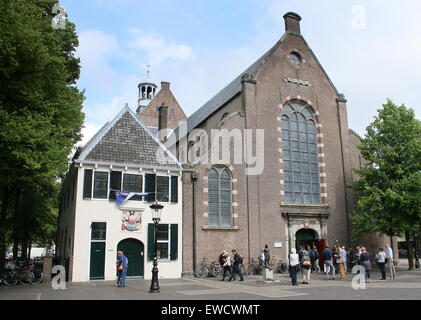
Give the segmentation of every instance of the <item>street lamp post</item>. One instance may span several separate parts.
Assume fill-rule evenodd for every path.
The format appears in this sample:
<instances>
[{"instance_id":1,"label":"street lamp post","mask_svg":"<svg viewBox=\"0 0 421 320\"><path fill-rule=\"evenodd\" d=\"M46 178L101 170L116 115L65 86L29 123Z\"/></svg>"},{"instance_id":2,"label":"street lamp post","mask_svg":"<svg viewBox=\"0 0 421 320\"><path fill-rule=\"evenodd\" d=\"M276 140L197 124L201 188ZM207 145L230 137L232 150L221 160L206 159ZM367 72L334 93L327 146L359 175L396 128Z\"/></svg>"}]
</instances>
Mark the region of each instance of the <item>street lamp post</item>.
<instances>
[{"instance_id":1,"label":"street lamp post","mask_svg":"<svg viewBox=\"0 0 421 320\"><path fill-rule=\"evenodd\" d=\"M152 272L152 278L150 290L149 292L152 293L160 293L158 275L159 269L158 271L157 250L157 231L159 223L161 220L161 215L163 207L162 205L158 204L158 202L157 202L150 206L152 213L152 219L154 223L154 258Z\"/></svg>"}]
</instances>

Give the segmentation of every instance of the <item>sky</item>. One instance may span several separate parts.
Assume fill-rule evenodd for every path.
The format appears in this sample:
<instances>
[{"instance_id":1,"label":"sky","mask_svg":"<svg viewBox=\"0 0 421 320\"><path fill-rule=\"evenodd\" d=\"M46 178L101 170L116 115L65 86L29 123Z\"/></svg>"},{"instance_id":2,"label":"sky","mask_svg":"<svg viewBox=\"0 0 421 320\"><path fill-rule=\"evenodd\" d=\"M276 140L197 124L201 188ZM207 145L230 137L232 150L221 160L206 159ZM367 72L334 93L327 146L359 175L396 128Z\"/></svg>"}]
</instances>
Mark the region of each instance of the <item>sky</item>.
<instances>
[{"instance_id":1,"label":"sky","mask_svg":"<svg viewBox=\"0 0 421 320\"><path fill-rule=\"evenodd\" d=\"M388 98L415 110L417 118L421 119L421 23L421 1L417 0L350 0L344 1L322 0L153 0L60 0L70 20L76 24L80 44L76 54L81 60L81 77L77 84L79 88L85 90L86 99L84 103L85 120L83 145L108 121L112 120L127 102L134 111L137 106L137 85L146 77L146 64L151 63L151 76L159 86L161 81L171 81L171 89L188 117L275 44L282 36L285 30L282 16L291 10L302 16L301 29L302 33L337 88L347 99L349 126L361 135Z\"/></svg>"}]
</instances>

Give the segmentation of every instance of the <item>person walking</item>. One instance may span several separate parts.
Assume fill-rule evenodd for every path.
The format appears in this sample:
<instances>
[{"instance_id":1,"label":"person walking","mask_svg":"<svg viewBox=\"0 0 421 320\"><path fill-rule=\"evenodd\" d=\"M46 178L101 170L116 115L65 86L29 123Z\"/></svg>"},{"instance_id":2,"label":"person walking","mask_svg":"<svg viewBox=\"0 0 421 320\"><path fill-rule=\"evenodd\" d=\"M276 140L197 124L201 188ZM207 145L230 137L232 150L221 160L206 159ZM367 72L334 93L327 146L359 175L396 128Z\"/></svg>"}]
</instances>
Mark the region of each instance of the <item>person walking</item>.
<instances>
[{"instance_id":1,"label":"person walking","mask_svg":"<svg viewBox=\"0 0 421 320\"><path fill-rule=\"evenodd\" d=\"M304 250L303 252L303 256L301 259L301 268L302 272L303 284L309 284L310 280L311 270L311 260L309 256L307 255L307 251Z\"/></svg>"},{"instance_id":2,"label":"person walking","mask_svg":"<svg viewBox=\"0 0 421 320\"><path fill-rule=\"evenodd\" d=\"M314 264L315 272L319 273L321 272L320 265L319 260L320 262L320 257L317 247L313 247L314 257Z\"/></svg>"},{"instance_id":3,"label":"person walking","mask_svg":"<svg viewBox=\"0 0 421 320\"><path fill-rule=\"evenodd\" d=\"M371 270L372 268L370 259L370 255L364 246L361 249L361 253L359 256L359 265L363 266L365 270L365 275L366 283L368 283L370 282L371 274L370 276Z\"/></svg>"},{"instance_id":4,"label":"person walking","mask_svg":"<svg viewBox=\"0 0 421 320\"><path fill-rule=\"evenodd\" d=\"M381 280L387 280L386 275L385 269L386 259L386 253L383 248L380 248L378 254L377 252L376 259L377 263L379 266L382 276Z\"/></svg>"},{"instance_id":5,"label":"person walking","mask_svg":"<svg viewBox=\"0 0 421 320\"><path fill-rule=\"evenodd\" d=\"M300 263L299 256L297 253L295 248L292 248L289 257L289 268L290 276L292 281L292 285L294 286L298 286L297 279L297 275L298 267Z\"/></svg>"},{"instance_id":6,"label":"person walking","mask_svg":"<svg viewBox=\"0 0 421 320\"><path fill-rule=\"evenodd\" d=\"M244 279L240 269L240 265L243 261L243 259L238 253L235 249L233 250L232 251L233 256L232 263L232 271L231 276L229 280L231 282L233 279L234 281L236 280L235 275L238 274L240 278L240 281L244 281Z\"/></svg>"},{"instance_id":7,"label":"person walking","mask_svg":"<svg viewBox=\"0 0 421 320\"><path fill-rule=\"evenodd\" d=\"M394 258L393 249L387 244L385 245L386 249L386 262L390 271L390 279L396 279L396 270L394 264Z\"/></svg>"},{"instance_id":8,"label":"person walking","mask_svg":"<svg viewBox=\"0 0 421 320\"><path fill-rule=\"evenodd\" d=\"M349 248L348 253L347 251L347 255L348 259L347 258L348 268L349 272L352 272L352 270L355 264L355 258L354 253L352 248Z\"/></svg>"},{"instance_id":9,"label":"person walking","mask_svg":"<svg viewBox=\"0 0 421 320\"><path fill-rule=\"evenodd\" d=\"M128 260L127 258L122 251L118 251L117 256L117 267L119 276L118 279L118 287L125 287L126 281L126 277L128 266Z\"/></svg>"},{"instance_id":10,"label":"person walking","mask_svg":"<svg viewBox=\"0 0 421 320\"><path fill-rule=\"evenodd\" d=\"M302 246L300 246L300 248L298 252L297 253L299 257L299 260L300 262L304 254L304 247ZM301 268L301 264L299 264L298 267L298 272L300 273L302 272Z\"/></svg>"},{"instance_id":11,"label":"person walking","mask_svg":"<svg viewBox=\"0 0 421 320\"><path fill-rule=\"evenodd\" d=\"M345 280L346 273L345 272L345 262L346 260L345 251L342 247L338 246L337 251L337 263L339 270L339 279L341 280Z\"/></svg>"},{"instance_id":12,"label":"person walking","mask_svg":"<svg viewBox=\"0 0 421 320\"><path fill-rule=\"evenodd\" d=\"M333 258L332 254L330 250L330 246L328 245L326 245L326 247L323 252L324 268L327 278L327 280L335 280L335 270L333 264ZM331 278L330 275L330 271L331 273Z\"/></svg>"},{"instance_id":13,"label":"person walking","mask_svg":"<svg viewBox=\"0 0 421 320\"><path fill-rule=\"evenodd\" d=\"M221 281L225 281L225 279L228 272L230 274L230 278L232 277L231 260L231 259L227 251L224 251L223 254L222 266L223 268L223 277Z\"/></svg>"}]
</instances>

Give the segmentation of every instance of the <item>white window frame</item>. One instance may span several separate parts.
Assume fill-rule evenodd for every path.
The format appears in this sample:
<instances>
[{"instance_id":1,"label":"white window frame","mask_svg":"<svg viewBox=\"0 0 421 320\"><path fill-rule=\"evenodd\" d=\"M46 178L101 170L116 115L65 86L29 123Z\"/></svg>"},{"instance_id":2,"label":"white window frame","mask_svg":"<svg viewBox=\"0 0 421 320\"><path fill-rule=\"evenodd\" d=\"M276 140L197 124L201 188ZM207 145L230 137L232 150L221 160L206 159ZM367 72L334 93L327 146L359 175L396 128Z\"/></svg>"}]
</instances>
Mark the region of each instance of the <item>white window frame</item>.
<instances>
[{"instance_id":1,"label":"white window frame","mask_svg":"<svg viewBox=\"0 0 421 320\"><path fill-rule=\"evenodd\" d=\"M121 183L121 187L123 190L121 191L124 191L129 192L126 190L124 190L124 175L128 174L129 175L143 176L142 177L142 193L145 193L145 175L144 173L140 174L127 172L122 172ZM136 202L145 204L145 195L142 200L143 201L136 201Z\"/></svg>"},{"instance_id":2,"label":"white window frame","mask_svg":"<svg viewBox=\"0 0 421 320\"><path fill-rule=\"evenodd\" d=\"M171 175L156 174L156 185L155 189L156 193L156 197L155 197L158 202L161 203L171 204ZM158 177L167 177L168 179L168 200L167 202L163 201L158 201Z\"/></svg>"},{"instance_id":3,"label":"white window frame","mask_svg":"<svg viewBox=\"0 0 421 320\"><path fill-rule=\"evenodd\" d=\"M92 181L91 193L92 195L92 200L103 201L107 201L109 200L110 184L110 171L104 170L99 170L95 169L93 170ZM108 177L107 186L107 193L106 191L107 197L105 198L95 198L94 196L95 178L95 174L96 172L105 173L107 173Z\"/></svg>"}]
</instances>

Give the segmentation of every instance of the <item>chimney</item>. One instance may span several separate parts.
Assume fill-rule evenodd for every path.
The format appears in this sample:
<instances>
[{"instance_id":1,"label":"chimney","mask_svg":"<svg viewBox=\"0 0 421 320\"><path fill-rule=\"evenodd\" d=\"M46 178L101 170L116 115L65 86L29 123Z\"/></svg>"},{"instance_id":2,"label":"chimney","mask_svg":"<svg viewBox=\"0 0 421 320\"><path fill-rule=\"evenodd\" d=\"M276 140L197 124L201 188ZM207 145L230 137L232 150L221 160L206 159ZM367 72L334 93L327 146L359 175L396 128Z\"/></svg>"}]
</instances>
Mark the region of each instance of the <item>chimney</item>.
<instances>
[{"instance_id":1,"label":"chimney","mask_svg":"<svg viewBox=\"0 0 421 320\"><path fill-rule=\"evenodd\" d=\"M167 107L163 105L159 107L158 112L159 110L158 129L158 137L161 142L165 142L167 138L168 120L168 107Z\"/></svg>"},{"instance_id":2,"label":"chimney","mask_svg":"<svg viewBox=\"0 0 421 320\"><path fill-rule=\"evenodd\" d=\"M170 87L170 82L161 82L161 88L164 89L169 89Z\"/></svg>"},{"instance_id":3,"label":"chimney","mask_svg":"<svg viewBox=\"0 0 421 320\"><path fill-rule=\"evenodd\" d=\"M300 28L300 22L302 19L299 15L293 12L288 12L283 16L285 21L285 29L286 33L288 33L296 35L301 35Z\"/></svg>"}]
</instances>

